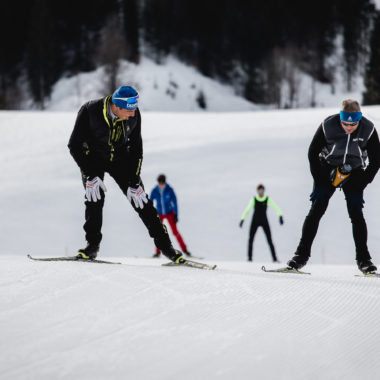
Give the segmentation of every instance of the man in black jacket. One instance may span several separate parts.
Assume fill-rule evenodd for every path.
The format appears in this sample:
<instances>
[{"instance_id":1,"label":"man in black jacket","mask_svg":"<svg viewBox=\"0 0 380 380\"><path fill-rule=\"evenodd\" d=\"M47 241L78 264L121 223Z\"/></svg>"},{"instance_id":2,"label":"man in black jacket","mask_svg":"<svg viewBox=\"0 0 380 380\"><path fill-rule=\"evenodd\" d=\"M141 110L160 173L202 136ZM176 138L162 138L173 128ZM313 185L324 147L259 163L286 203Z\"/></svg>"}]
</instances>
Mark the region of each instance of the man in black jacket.
<instances>
[{"instance_id":1,"label":"man in black jacket","mask_svg":"<svg viewBox=\"0 0 380 380\"><path fill-rule=\"evenodd\" d=\"M365 188L374 178L379 168L380 162L380 146L378 134L372 122L361 115L359 102L350 99L343 101L341 113L330 116L324 120L317 130L309 148L308 155L311 173L314 179L314 187L310 199L312 203L311 209L304 222L301 239L294 256L288 263L289 268L300 269L306 264L310 256L312 243L316 235L320 220L328 207L329 200L334 193L337 187L342 188L345 196L349 216L351 220L356 251L356 257L358 268L364 273L370 273L377 270L376 266L372 263L370 254L367 246L367 228L362 209L364 205L363 192ZM366 168L365 162L368 155L369 164Z\"/></svg>"},{"instance_id":2,"label":"man in black jacket","mask_svg":"<svg viewBox=\"0 0 380 380\"><path fill-rule=\"evenodd\" d=\"M140 174L143 155L143 150L141 132L141 117L138 105L138 92L131 86L122 86L111 95L97 100L90 101L84 104L79 111L68 146L71 154L81 170L83 184L86 192L84 229L86 234L87 247L78 250L78 257L86 259L92 259L96 258L101 240L102 214L106 188L103 182L105 171L113 178L127 197L147 228L157 247L171 260L181 264L184 260L181 253L173 248L165 226L161 222L152 202L145 193Z\"/></svg>"}]
</instances>

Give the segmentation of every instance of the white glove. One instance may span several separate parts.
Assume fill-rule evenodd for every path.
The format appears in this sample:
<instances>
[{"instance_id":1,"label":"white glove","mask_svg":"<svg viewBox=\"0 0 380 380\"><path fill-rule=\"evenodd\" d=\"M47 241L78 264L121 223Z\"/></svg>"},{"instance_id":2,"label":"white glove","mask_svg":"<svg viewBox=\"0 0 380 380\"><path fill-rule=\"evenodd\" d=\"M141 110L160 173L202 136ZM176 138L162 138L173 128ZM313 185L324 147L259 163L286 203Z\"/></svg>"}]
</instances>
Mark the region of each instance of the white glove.
<instances>
[{"instance_id":1,"label":"white glove","mask_svg":"<svg viewBox=\"0 0 380 380\"><path fill-rule=\"evenodd\" d=\"M133 200L135 207L143 209L144 205L143 202L145 203L149 202L146 194L141 186L138 186L138 188L135 188L129 187L127 191L127 196L128 200L132 203L132 199Z\"/></svg>"},{"instance_id":2,"label":"white glove","mask_svg":"<svg viewBox=\"0 0 380 380\"><path fill-rule=\"evenodd\" d=\"M105 192L107 191L107 190L101 178L95 176L92 180L88 179L86 183L86 196L87 200L91 202L91 201L96 202L101 199L100 188Z\"/></svg>"}]
</instances>

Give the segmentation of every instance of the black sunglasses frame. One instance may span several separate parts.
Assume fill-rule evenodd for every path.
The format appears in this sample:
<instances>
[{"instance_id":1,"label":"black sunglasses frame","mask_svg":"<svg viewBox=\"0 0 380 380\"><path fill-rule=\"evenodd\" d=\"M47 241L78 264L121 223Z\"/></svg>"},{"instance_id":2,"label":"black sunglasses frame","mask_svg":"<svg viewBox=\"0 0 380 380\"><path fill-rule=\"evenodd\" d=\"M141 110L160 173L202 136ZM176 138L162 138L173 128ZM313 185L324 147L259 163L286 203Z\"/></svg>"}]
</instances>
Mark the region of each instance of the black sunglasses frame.
<instances>
[{"instance_id":1,"label":"black sunglasses frame","mask_svg":"<svg viewBox=\"0 0 380 380\"><path fill-rule=\"evenodd\" d=\"M355 126L359 124L359 120L358 122L349 123L342 121L340 122L345 126Z\"/></svg>"}]
</instances>

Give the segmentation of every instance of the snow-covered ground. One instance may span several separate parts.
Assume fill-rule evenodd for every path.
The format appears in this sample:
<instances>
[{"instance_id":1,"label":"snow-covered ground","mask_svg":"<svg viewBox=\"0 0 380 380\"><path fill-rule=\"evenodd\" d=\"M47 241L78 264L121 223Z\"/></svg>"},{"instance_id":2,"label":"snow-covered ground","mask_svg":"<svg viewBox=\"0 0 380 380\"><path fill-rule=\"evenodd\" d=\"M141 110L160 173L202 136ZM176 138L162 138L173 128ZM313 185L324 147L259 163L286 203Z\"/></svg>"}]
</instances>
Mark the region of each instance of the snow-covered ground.
<instances>
[{"instance_id":1,"label":"snow-covered ground","mask_svg":"<svg viewBox=\"0 0 380 380\"><path fill-rule=\"evenodd\" d=\"M75 118L74 112L0 112L2 179L0 189L1 229L0 288L0 379L232 379L338 379L374 379L380 368L378 357L380 352L378 323L380 282L376 279L357 278L351 229L342 192L336 192L321 224L308 268L313 276L266 274L260 270L262 263L269 266L270 254L262 231L258 231L254 248L254 263L245 262L249 220L239 229L240 216L259 182L264 183L268 193L284 212L285 224L281 227L273 210L268 210L274 241L281 261L285 262L293 253L298 241L303 220L310 206L308 198L312 185L306 154L311 139L320 121L337 109L306 109L291 111L216 113L143 113L144 159L142 177L148 191L154 186L157 174L164 172L179 198L179 228L192 252L220 265L215 272L161 267L163 260L148 259L155 249L142 223L110 177L105 178L108 190L104 213L104 235L100 255L104 259L116 258L125 264L120 266L74 263L41 263L28 261L25 255L54 256L72 254L85 243L82 228L84 215L83 192L79 172L66 147ZM379 178L366 189L365 214L369 230L369 247L375 262L380 265ZM380 107L367 107L363 113L376 123L380 120Z\"/></svg>"},{"instance_id":2,"label":"snow-covered ground","mask_svg":"<svg viewBox=\"0 0 380 380\"><path fill-rule=\"evenodd\" d=\"M44 263L30 262L20 257L2 257L0 261L1 329L0 352L0 379L82 379L186 380L203 379L289 379L293 380L310 379L376 379L380 370L378 317L379 313L379 279L354 278L355 269L350 266L310 266L313 276L286 274L266 274L260 271L259 266L246 263L220 262L218 270L212 272L182 268L159 267L160 262L147 259L122 259L124 265L114 266L80 263Z\"/></svg>"},{"instance_id":3,"label":"snow-covered ground","mask_svg":"<svg viewBox=\"0 0 380 380\"><path fill-rule=\"evenodd\" d=\"M143 113L144 160L142 170L142 178L148 192L152 189L160 172L166 173L168 182L176 189L179 202L179 228L192 252L212 259L235 260L245 259L249 219L242 230L238 228L240 217L259 183L264 183L268 193L284 212L285 226L280 226L273 210L268 211L279 258L284 261L293 253L298 241L303 220L310 206L309 197L312 187L312 181L308 166L307 150L312 137L321 120L336 109L234 113ZM0 117L1 138L0 145L0 158L2 163L1 206L3 216L1 223L3 253L24 254L28 251L45 255L73 252L84 244L82 227L84 215L83 192L79 171L66 146L76 117L74 113L36 112L1 112ZM104 213L104 236L101 254L105 256L149 256L153 251L153 244L133 210L113 180L107 174L105 181L108 189ZM313 263L351 264L354 256L354 248L343 193L337 190L322 223L314 246ZM367 189L365 213L369 228L369 246L374 258L380 261L380 233L378 215L380 208L378 193L379 175ZM255 258L262 261L268 259L268 248L262 234L259 230L255 245ZM380 120L380 107L371 107L363 111L373 121Z\"/></svg>"}]
</instances>

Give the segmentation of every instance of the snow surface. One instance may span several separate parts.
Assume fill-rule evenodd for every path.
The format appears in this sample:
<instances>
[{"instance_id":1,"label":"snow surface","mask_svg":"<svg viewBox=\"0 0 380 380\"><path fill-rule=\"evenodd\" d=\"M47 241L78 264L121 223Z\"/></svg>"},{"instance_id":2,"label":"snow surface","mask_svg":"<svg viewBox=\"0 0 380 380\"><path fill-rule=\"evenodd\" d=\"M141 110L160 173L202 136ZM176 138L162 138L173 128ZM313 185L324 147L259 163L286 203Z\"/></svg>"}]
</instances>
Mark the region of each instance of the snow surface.
<instances>
[{"instance_id":1,"label":"snow surface","mask_svg":"<svg viewBox=\"0 0 380 380\"><path fill-rule=\"evenodd\" d=\"M73 253L85 243L82 228L84 215L83 192L79 172L66 147L76 115L72 112L0 112L2 179L0 190L1 221L0 296L0 379L232 379L338 379L374 379L379 370L379 280L353 277L359 272L354 265L354 246L343 195L339 190L334 196L319 229L308 268L312 276L265 274L260 269L262 263L269 266L270 254L262 231L258 231L254 248L254 263L245 263L249 221L239 230L239 218L260 181L266 185L268 193L283 210L285 225L280 227L275 212L268 210L275 245L282 263L291 257L297 245L303 220L310 206L308 198L312 185L307 159L308 146L320 121L337 109L306 109L282 111L221 113L167 113L143 112L144 159L142 177L148 192L154 185L158 173L164 172L177 193L179 204L179 227L191 252L220 267L213 272L184 268L159 267L165 261L148 259L155 249L144 227L124 196L108 175L105 179L108 190L104 213L104 235L100 255L104 259L116 258L126 264L120 266L74 263L39 263L26 260L27 253L37 256L60 256ZM369 231L369 247L375 262L380 265L379 178L367 187L365 214ZM366 107L363 113L376 123L380 120L380 107Z\"/></svg>"},{"instance_id":2,"label":"snow surface","mask_svg":"<svg viewBox=\"0 0 380 380\"><path fill-rule=\"evenodd\" d=\"M83 263L52 263L32 262L20 257L2 257L0 261L0 292L1 302L0 379L132 379L136 380L251 379L376 379L380 370L378 317L379 313L379 280L354 277L355 269L351 266L309 266L313 276L288 274L267 274L260 271L259 266L246 263L218 262L220 268L215 271L160 267L161 260L141 259L122 259L124 265L103 265Z\"/></svg>"},{"instance_id":3,"label":"snow surface","mask_svg":"<svg viewBox=\"0 0 380 380\"><path fill-rule=\"evenodd\" d=\"M303 221L310 206L309 195L312 189L312 179L308 169L307 149L318 125L328 115L334 113L336 109L305 110L237 113L158 113L142 112L142 130L144 142L144 160L142 168L142 178L148 192L155 186L157 174L166 173L168 182L175 188L179 202L179 228L191 251L211 259L236 260L245 259L249 217L242 230L238 228L240 217L259 183L264 183L268 193L284 212L285 226L279 225L277 216L272 210L268 211L274 239L280 259L284 261L293 253L298 242ZM26 254L25 250L46 255L71 253L83 245L84 198L79 170L66 148L76 115L70 112L0 112L0 125L2 136L0 143L0 157L2 164L1 209L4 216L1 220L2 252L9 254ZM105 182L108 189L104 213L104 235L101 254L105 256L149 256L153 251L152 241L119 188L107 174ZM343 193L337 191L322 222L313 250L313 263L352 264L354 249ZM365 195L366 205L365 210L369 231L369 247L375 259L380 262L380 253L376 249L380 244L380 237L378 215L380 208L378 193L379 175L368 188ZM258 231L255 247L255 258L262 261L268 259L268 248L262 232ZM380 120L380 107L364 108L364 114L374 121Z\"/></svg>"}]
</instances>

